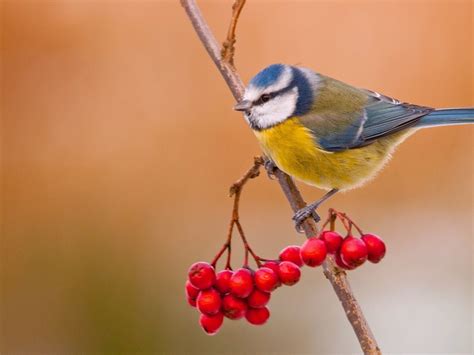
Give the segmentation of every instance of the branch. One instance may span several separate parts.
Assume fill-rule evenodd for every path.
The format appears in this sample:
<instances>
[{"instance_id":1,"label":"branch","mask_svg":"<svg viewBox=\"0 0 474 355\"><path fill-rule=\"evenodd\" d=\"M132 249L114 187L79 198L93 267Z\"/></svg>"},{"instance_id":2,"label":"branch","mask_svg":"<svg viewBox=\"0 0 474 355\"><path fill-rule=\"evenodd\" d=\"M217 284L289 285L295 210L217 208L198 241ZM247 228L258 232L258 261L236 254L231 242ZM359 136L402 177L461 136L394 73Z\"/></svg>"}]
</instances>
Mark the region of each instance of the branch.
<instances>
[{"instance_id":1,"label":"branch","mask_svg":"<svg viewBox=\"0 0 474 355\"><path fill-rule=\"evenodd\" d=\"M233 12L231 21L229 27L226 41L223 43L223 47L221 51L221 56L223 60L233 66L234 64L233 59L235 51L234 45L236 41L235 31L240 14L245 4L246 0L236 0L232 7Z\"/></svg>"},{"instance_id":2,"label":"branch","mask_svg":"<svg viewBox=\"0 0 474 355\"><path fill-rule=\"evenodd\" d=\"M221 74L229 87L235 99L238 100L243 96L244 86L240 78L235 71L232 65L223 61L220 55L220 50L216 40L213 34L210 30L202 15L200 10L194 0L181 0L181 4L184 8L197 34L212 60L218 68Z\"/></svg>"},{"instance_id":3,"label":"branch","mask_svg":"<svg viewBox=\"0 0 474 355\"><path fill-rule=\"evenodd\" d=\"M347 317L353 328L362 349L365 354L382 354L361 309L352 291L345 272L337 267L332 257L329 257L323 264L323 269L325 275L331 283L345 311ZM236 100L240 100L244 91L243 83L231 63L224 61L221 57L219 48L216 39L210 30L194 0L181 0L181 3L185 10L195 30L211 58L216 65ZM294 212L306 206L306 204L301 195L292 178L280 170L276 169L275 174L282 189ZM316 223L312 219L308 219L303 223L303 228L307 237L317 236L318 230ZM231 25L232 31L235 31L235 27L238 17L234 15L235 24Z\"/></svg>"}]
</instances>

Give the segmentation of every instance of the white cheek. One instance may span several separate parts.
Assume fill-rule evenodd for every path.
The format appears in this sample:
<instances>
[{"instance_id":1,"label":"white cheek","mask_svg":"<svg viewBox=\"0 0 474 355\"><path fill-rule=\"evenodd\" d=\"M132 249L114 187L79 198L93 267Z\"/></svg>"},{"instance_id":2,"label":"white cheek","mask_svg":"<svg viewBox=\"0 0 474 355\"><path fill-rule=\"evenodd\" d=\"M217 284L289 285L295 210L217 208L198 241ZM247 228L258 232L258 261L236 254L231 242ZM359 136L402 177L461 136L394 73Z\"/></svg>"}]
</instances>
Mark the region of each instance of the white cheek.
<instances>
[{"instance_id":1,"label":"white cheek","mask_svg":"<svg viewBox=\"0 0 474 355\"><path fill-rule=\"evenodd\" d=\"M274 98L268 102L260 106L255 107L252 113L253 117L260 127L264 129L275 125L282 122L292 115L295 110L298 94L298 90L295 86L291 91Z\"/></svg>"}]
</instances>

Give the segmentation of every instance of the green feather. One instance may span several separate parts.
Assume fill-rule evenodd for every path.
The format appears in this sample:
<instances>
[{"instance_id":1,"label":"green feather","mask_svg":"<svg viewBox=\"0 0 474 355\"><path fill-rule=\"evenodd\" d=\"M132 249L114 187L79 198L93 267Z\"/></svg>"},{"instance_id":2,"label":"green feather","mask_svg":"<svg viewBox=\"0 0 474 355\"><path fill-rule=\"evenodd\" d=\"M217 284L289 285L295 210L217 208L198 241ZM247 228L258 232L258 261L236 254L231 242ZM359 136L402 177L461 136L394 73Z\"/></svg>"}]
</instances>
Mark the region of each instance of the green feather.
<instances>
[{"instance_id":1,"label":"green feather","mask_svg":"<svg viewBox=\"0 0 474 355\"><path fill-rule=\"evenodd\" d=\"M308 114L298 117L301 123L311 131L317 143L322 149L332 152L362 147L372 143L376 139L392 134L411 127L417 123L420 118L431 112L431 108L401 103L388 97L366 90L356 88L326 76L321 76L320 86L316 93L312 109Z\"/></svg>"}]
</instances>

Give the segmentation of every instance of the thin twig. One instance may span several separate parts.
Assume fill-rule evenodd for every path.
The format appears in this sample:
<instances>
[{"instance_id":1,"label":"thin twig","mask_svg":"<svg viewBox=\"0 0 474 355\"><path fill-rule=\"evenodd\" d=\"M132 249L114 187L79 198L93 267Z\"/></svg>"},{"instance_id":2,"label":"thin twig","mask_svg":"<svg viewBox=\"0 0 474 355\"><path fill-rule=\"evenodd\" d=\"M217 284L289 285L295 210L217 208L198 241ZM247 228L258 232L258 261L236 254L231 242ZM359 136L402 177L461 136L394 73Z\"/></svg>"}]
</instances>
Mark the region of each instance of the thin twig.
<instances>
[{"instance_id":1,"label":"thin twig","mask_svg":"<svg viewBox=\"0 0 474 355\"><path fill-rule=\"evenodd\" d=\"M362 236L364 234L362 230L346 213L340 212L334 209L335 208L330 208L329 211L329 215L327 219L324 223L321 229L324 229L331 222L330 229L333 231L335 227L334 223L337 218L339 218L339 219L348 233L349 234L351 234L351 231L353 226L357 229L358 233Z\"/></svg>"},{"instance_id":2,"label":"thin twig","mask_svg":"<svg viewBox=\"0 0 474 355\"><path fill-rule=\"evenodd\" d=\"M248 255L251 254L255 261L258 267L260 267L262 259L252 250L246 238L239 219L239 206L241 193L244 186L249 180L259 176L260 168L264 163L263 157L255 157L253 166L238 180L230 186L229 193L230 197L234 197L231 218L229 223L226 241L221 248L211 263L215 267L218 261L225 251L227 250L227 254L226 269L232 269L230 264L231 254L231 244L234 227L235 225L244 245L245 251L245 255L244 266L248 267Z\"/></svg>"},{"instance_id":3,"label":"thin twig","mask_svg":"<svg viewBox=\"0 0 474 355\"><path fill-rule=\"evenodd\" d=\"M339 212L335 212L341 217L339 218L344 219L348 221L350 226L354 226L357 229L358 233L362 236L364 233L360 227L345 213Z\"/></svg>"},{"instance_id":4,"label":"thin twig","mask_svg":"<svg viewBox=\"0 0 474 355\"><path fill-rule=\"evenodd\" d=\"M248 267L248 257L249 253L251 254L259 268L261 264L260 261L261 258L252 250L247 240L239 219L239 206L240 198L243 187L249 179L259 176L260 168L264 163L263 158L259 157L254 157L254 165L237 181L231 186L230 191L230 196L234 196L234 202L232 214L232 218L231 223L236 225L239 234L243 242L245 250L245 257L244 266Z\"/></svg>"},{"instance_id":5,"label":"thin twig","mask_svg":"<svg viewBox=\"0 0 474 355\"><path fill-rule=\"evenodd\" d=\"M250 253L252 256L258 268L261 266L261 262L263 259L258 256L253 250L250 246L247 240L243 231L243 229L239 220L237 220L235 224L236 224L238 230L242 240L243 241L246 254L246 257L244 265L248 268L248 254Z\"/></svg>"},{"instance_id":6,"label":"thin twig","mask_svg":"<svg viewBox=\"0 0 474 355\"><path fill-rule=\"evenodd\" d=\"M226 41L223 42L223 46L221 50L221 54L222 60L228 63L234 67L234 58L236 37L235 33L238 20L241 12L245 4L246 0L235 0L235 1L232 7L232 12L233 10L231 21L229 25Z\"/></svg>"},{"instance_id":7,"label":"thin twig","mask_svg":"<svg viewBox=\"0 0 474 355\"><path fill-rule=\"evenodd\" d=\"M259 176L260 167L264 164L264 161L262 157L254 157L254 164L239 180L231 185L229 193L231 197L235 194L240 193L243 187L248 180L256 177Z\"/></svg>"},{"instance_id":8,"label":"thin twig","mask_svg":"<svg viewBox=\"0 0 474 355\"><path fill-rule=\"evenodd\" d=\"M353 294L345 272L337 267L332 257L330 257L323 264L324 273L331 283L345 311L347 317L353 328L362 349L365 354L381 354L380 350L361 309L356 299ZM240 100L244 91L244 87L240 78L232 65L222 60L218 46L214 36L210 30L194 0L181 0L181 3L185 10L196 32L201 40L209 55L216 65L224 78L236 100ZM283 191L289 202L293 211L295 212L306 205L299 191L291 178L286 174L276 168L275 174ZM313 220L308 219L303 223L303 228L307 237L317 235L318 230L316 225Z\"/></svg>"}]
</instances>

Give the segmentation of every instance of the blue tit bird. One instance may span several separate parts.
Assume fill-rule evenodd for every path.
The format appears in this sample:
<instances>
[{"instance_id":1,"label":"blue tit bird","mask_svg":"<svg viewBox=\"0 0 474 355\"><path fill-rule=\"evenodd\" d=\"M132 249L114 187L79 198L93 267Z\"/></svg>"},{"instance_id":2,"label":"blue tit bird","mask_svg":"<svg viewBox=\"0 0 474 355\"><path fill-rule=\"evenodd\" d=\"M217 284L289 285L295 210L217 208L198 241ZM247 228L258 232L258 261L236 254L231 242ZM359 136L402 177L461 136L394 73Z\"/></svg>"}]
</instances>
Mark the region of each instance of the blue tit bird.
<instances>
[{"instance_id":1,"label":"blue tit bird","mask_svg":"<svg viewBox=\"0 0 474 355\"><path fill-rule=\"evenodd\" d=\"M474 123L474 108L459 108L437 109L405 103L375 92L354 87L306 68L280 64L273 64L264 69L252 78L245 91L243 98L233 109L245 112L245 118L255 134L267 158L281 170L293 177L306 183L328 191L322 198L298 211L293 218L298 230L305 218L312 217L319 220L316 210L320 204L339 191L351 189L361 186L376 175L388 161L396 146L420 128L449 125Z\"/></svg>"}]
</instances>

